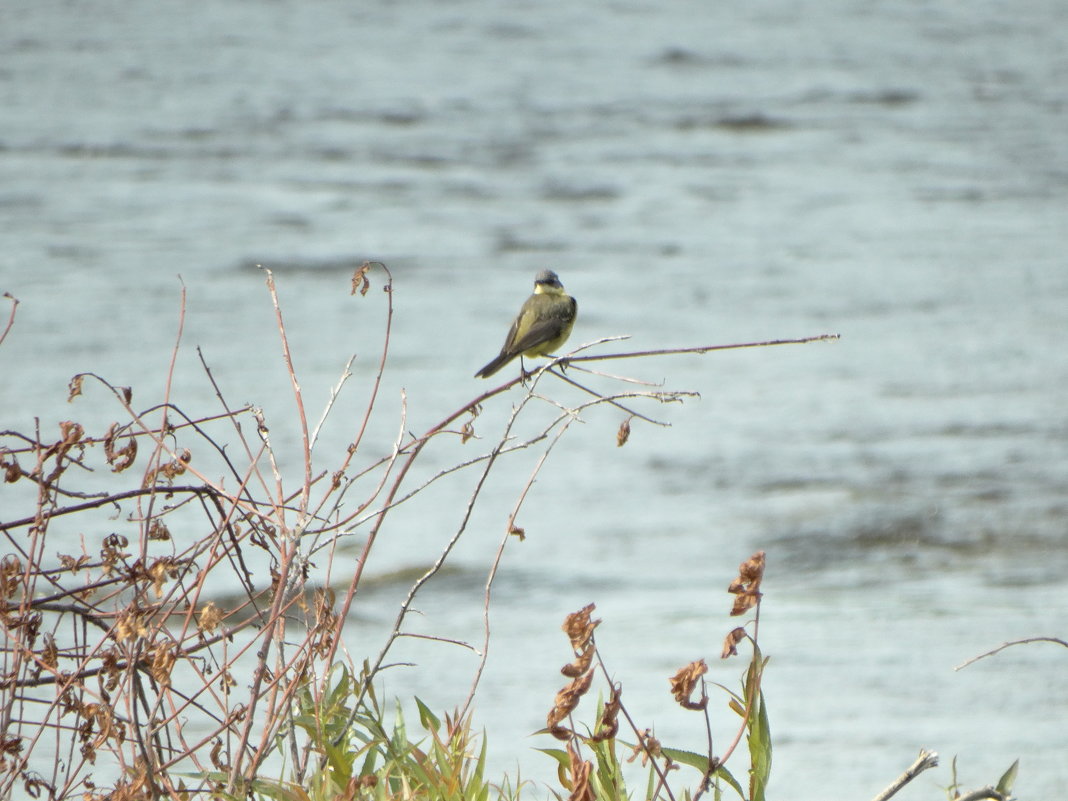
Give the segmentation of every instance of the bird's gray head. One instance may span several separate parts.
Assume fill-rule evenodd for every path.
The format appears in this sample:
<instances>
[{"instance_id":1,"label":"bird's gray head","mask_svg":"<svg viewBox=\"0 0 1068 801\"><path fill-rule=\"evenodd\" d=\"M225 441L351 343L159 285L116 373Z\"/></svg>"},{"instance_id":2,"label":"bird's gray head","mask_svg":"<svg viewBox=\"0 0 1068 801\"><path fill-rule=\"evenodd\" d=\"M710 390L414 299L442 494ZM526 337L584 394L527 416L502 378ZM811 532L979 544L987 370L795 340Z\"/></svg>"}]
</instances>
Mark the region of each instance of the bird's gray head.
<instances>
[{"instance_id":1,"label":"bird's gray head","mask_svg":"<svg viewBox=\"0 0 1068 801\"><path fill-rule=\"evenodd\" d=\"M546 269L539 272L535 278L535 284L540 285L561 286L561 283L556 273L551 270Z\"/></svg>"}]
</instances>

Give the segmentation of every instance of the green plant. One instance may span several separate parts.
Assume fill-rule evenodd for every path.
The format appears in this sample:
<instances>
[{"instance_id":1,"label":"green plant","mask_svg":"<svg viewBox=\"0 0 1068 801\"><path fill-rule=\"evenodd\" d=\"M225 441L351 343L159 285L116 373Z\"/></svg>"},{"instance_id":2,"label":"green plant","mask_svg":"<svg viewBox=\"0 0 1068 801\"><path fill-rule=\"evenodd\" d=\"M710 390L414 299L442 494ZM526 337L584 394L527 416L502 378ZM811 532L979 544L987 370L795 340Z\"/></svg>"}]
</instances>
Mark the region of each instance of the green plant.
<instances>
[{"instance_id":1,"label":"green plant","mask_svg":"<svg viewBox=\"0 0 1068 801\"><path fill-rule=\"evenodd\" d=\"M286 724L303 732L304 748L318 756L315 768L300 781L258 777L231 791L218 791L219 797L237 800L250 796L278 801L387 801L432 798L444 801L482 801L517 798L519 792L494 788L485 779L486 743L479 745L467 719L446 715L443 721L416 698L423 737L413 741L398 703L392 724L387 723L372 686L360 693L358 686L367 679L367 664L364 675L355 681L345 666L337 664L331 672L327 693L318 696L311 682L297 694L298 710ZM222 786L228 777L218 771L205 777ZM284 740L293 733L284 728L278 735Z\"/></svg>"},{"instance_id":2,"label":"green plant","mask_svg":"<svg viewBox=\"0 0 1068 801\"><path fill-rule=\"evenodd\" d=\"M703 658L685 665L669 680L674 701L684 709L702 714L707 749L702 752L664 746L649 728L640 728L622 702L622 685L612 682L604 659L596 645L594 631L602 621L592 619L593 603L568 616L563 626L576 658L561 671L573 680L558 693L544 731L565 743L565 749L542 749L558 762L560 779L570 801L610 801L629 797L621 763L639 758L648 769L645 799L697 799L709 791L718 799L726 786L744 800L764 801L772 754L769 720L760 681L767 663L758 646L759 621L765 554L759 551L740 566L738 577L727 588L735 597L731 616L754 613L748 624L734 627L725 638L721 655L724 660L738 655L738 646L744 641L750 645L749 663L737 694L724 687L728 706L741 720L724 750L716 753L706 682L707 664ZM609 700L598 705L597 724L583 734L572 718L581 699L589 692L598 671L609 684ZM744 736L749 756L748 792L727 766ZM695 769L698 773L693 785L677 787L671 776L681 765ZM617 739L621 716L636 739L629 744ZM620 748L630 752L626 760L621 760Z\"/></svg>"}]
</instances>

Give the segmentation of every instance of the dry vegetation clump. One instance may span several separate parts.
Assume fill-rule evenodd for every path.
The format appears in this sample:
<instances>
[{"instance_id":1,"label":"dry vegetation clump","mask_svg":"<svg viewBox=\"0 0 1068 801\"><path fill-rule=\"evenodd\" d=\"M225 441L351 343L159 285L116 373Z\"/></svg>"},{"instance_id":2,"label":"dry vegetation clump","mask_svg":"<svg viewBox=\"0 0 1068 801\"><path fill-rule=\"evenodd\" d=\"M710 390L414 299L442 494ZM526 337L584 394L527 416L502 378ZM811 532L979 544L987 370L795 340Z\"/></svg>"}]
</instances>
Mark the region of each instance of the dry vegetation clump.
<instances>
[{"instance_id":1,"label":"dry vegetation clump","mask_svg":"<svg viewBox=\"0 0 1068 801\"><path fill-rule=\"evenodd\" d=\"M317 456L319 432L350 374L351 358L316 427L309 424L273 276L266 273L286 370L292 385L302 452L300 478L294 481L282 471L263 412L252 405L232 407L201 354L201 363L220 403L217 412L193 414L172 400L173 373L185 311L184 290L165 397L147 407L135 405L136 392L90 372L74 376L67 396L74 409L106 392L117 421L98 432L72 418L54 430L0 431L0 474L4 496L0 528L8 552L0 559L0 620L5 636L0 667L0 797L97 798L183 797L184 792L212 792L237 797L270 790L261 777L269 764L296 788L316 777L323 792L350 784L325 778L330 754L363 726L371 742L389 742L372 689L420 588L441 568L464 531L487 475L498 459L538 446L545 448L505 530L520 533L515 517L546 455L583 411L603 403L621 406L629 399L675 402L688 395L643 388L608 396L595 392L575 408L557 406L547 427L516 437L515 422L530 404L547 404L536 388L546 376L561 376L555 361L528 377L527 391L490 448L412 488L404 480L424 448L439 437L472 441L481 404L520 383L518 378L484 393L417 436L402 432L387 454L365 454L364 438L388 359L393 312L391 275L385 265L365 263L352 276L351 295L367 297L377 270L387 309L377 365L364 387L366 402L350 439L333 456ZM462 469L477 473L465 516L429 570L412 585L386 641L360 665L341 665L337 657L369 557L391 512L443 476ZM463 730L479 676L474 677L464 708L447 721L445 743ZM335 560L339 540L359 533L362 545L356 560ZM0 344L14 323L17 301L11 298L11 311ZM509 538L504 533L494 570ZM435 732L430 711L422 722Z\"/></svg>"},{"instance_id":2,"label":"dry vegetation clump","mask_svg":"<svg viewBox=\"0 0 1068 801\"><path fill-rule=\"evenodd\" d=\"M324 458L317 449L320 433L350 375L350 358L316 426L309 424L273 276L266 273L286 373L292 387L300 451L297 479L282 470L263 411L251 405L232 406L200 354L219 407L210 413L189 411L171 396L186 302L182 292L177 339L163 398L137 406L135 391L87 371L70 380L71 409L105 398L114 421L99 430L73 419L47 429L0 431L0 530L6 551L0 559L0 798L101 799L428 799L458 801L518 798L526 783L485 779L486 747L471 731L471 710L488 651L490 590L506 547L524 538L518 515L546 459L573 423L597 408L624 412L614 442L626 445L633 421L664 425L636 406L679 402L694 395L590 370L591 362L826 340L834 337L598 355L577 354L620 337L599 340L475 397L418 436L404 422L387 453L369 453L364 441L388 359L393 315L392 277L384 264L364 263L352 276L351 295L365 298L380 272L386 312L380 352L350 437ZM749 654L739 693L720 688L737 719L721 749L715 744L704 658L687 663L670 680L670 692L681 709L701 713L704 749L670 749L632 719L596 645L593 603L569 617L564 625L574 655L545 727L565 748L545 750L560 765L561 798L585 801L628 797L623 764L637 762L649 773L644 798L676 800L731 788L740 798L762 801L771 767L771 743L761 681L767 662L757 645L765 555L760 551L744 563L727 590L735 597L731 615L752 615L724 637L722 659ZM399 709L390 715L376 696L378 680L398 639L414 635L405 624L420 589L448 562L499 459L534 453L530 475L520 488L486 577L484 643L473 645L440 639L482 655L462 703L441 718L416 698L421 735L411 736ZM464 511L428 567L411 585L384 640L373 649L346 643L346 624L380 534L398 506L415 502L427 486L459 472L473 478L455 506ZM480 449L461 462L415 481L411 469L425 449L444 438ZM484 439L475 431L484 403L521 385L499 431ZM608 690L588 730L576 721L576 711L600 675ZM568 405L541 392L550 379L582 399ZM749 757L745 781L729 772L744 738ZM549 411L548 423L520 426L534 407ZM608 394L577 380L591 377L623 389ZM359 543L355 559L338 551L342 541ZM16 300L12 302L0 347L15 321ZM682 779L673 775L683 766L697 771Z\"/></svg>"}]
</instances>

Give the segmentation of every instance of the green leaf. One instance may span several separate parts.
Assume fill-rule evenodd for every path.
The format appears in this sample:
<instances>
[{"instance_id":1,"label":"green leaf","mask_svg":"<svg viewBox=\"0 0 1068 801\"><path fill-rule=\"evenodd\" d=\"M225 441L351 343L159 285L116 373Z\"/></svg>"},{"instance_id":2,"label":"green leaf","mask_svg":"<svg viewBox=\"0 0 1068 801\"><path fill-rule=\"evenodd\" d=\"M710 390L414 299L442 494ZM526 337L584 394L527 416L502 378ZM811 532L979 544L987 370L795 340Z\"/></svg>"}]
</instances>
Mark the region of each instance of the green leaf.
<instances>
[{"instance_id":1,"label":"green leaf","mask_svg":"<svg viewBox=\"0 0 1068 801\"><path fill-rule=\"evenodd\" d=\"M674 762L692 767L705 774L709 771L709 760L707 754L700 754L684 750L665 747L661 749L662 753L671 758ZM718 778L723 780L735 790L742 799L746 799L745 790L725 766L721 766L713 773L713 778Z\"/></svg>"},{"instance_id":2,"label":"green leaf","mask_svg":"<svg viewBox=\"0 0 1068 801\"><path fill-rule=\"evenodd\" d=\"M601 789L598 798L621 799L626 799L627 795L624 780L619 762L616 755L614 740L599 741L592 744L592 749L596 762L596 769L594 773L595 782Z\"/></svg>"},{"instance_id":3,"label":"green leaf","mask_svg":"<svg viewBox=\"0 0 1068 801\"><path fill-rule=\"evenodd\" d=\"M339 677L329 690L324 699L324 707L331 709L343 706L350 689L350 676L348 671L342 663L336 663L334 667L330 672L340 674Z\"/></svg>"},{"instance_id":4,"label":"green leaf","mask_svg":"<svg viewBox=\"0 0 1068 801\"><path fill-rule=\"evenodd\" d=\"M373 774L375 771L376 760L379 754L379 750L376 748L369 748L363 763L361 766L359 776L365 776Z\"/></svg>"},{"instance_id":5,"label":"green leaf","mask_svg":"<svg viewBox=\"0 0 1068 801\"><path fill-rule=\"evenodd\" d=\"M744 789L726 767L721 766L715 772L713 778L717 779L721 778L737 792L740 798L744 801L745 797ZM721 797L717 789L716 798Z\"/></svg>"},{"instance_id":6,"label":"green leaf","mask_svg":"<svg viewBox=\"0 0 1068 801\"><path fill-rule=\"evenodd\" d=\"M440 720L417 696L415 699L419 712L420 721L424 729L428 732L437 732L440 728Z\"/></svg>"},{"instance_id":7,"label":"green leaf","mask_svg":"<svg viewBox=\"0 0 1068 801\"><path fill-rule=\"evenodd\" d=\"M664 755L668 756L675 762L695 768L703 774L707 772L709 767L709 759L707 754L702 754L674 748L662 747L661 751Z\"/></svg>"},{"instance_id":8,"label":"green leaf","mask_svg":"<svg viewBox=\"0 0 1068 801\"><path fill-rule=\"evenodd\" d=\"M760 692L754 704L755 708L750 716L748 742L751 763L750 776L750 801L765 801L765 794L771 770L772 756L772 747L770 735L770 726L762 692Z\"/></svg>"},{"instance_id":9,"label":"green leaf","mask_svg":"<svg viewBox=\"0 0 1068 801\"><path fill-rule=\"evenodd\" d=\"M1001 777L998 782L995 789L1000 793L1007 796L1012 793L1012 789L1018 773L1019 761L1017 758Z\"/></svg>"},{"instance_id":10,"label":"green leaf","mask_svg":"<svg viewBox=\"0 0 1068 801\"><path fill-rule=\"evenodd\" d=\"M571 789L568 777L568 770L570 763L569 757L565 751L553 748L552 749L541 748L533 750L540 751L557 761L557 776L561 786L571 791ZM560 796L554 792L558 799Z\"/></svg>"},{"instance_id":11,"label":"green leaf","mask_svg":"<svg viewBox=\"0 0 1068 801\"><path fill-rule=\"evenodd\" d=\"M479 757L475 766L475 774L474 778L480 782L484 779L487 754L488 741L483 730L481 747Z\"/></svg>"},{"instance_id":12,"label":"green leaf","mask_svg":"<svg viewBox=\"0 0 1068 801\"><path fill-rule=\"evenodd\" d=\"M346 747L337 747L328 742L323 744L328 762L333 772L333 780L342 787L346 785L352 775L354 756Z\"/></svg>"},{"instance_id":13,"label":"green leaf","mask_svg":"<svg viewBox=\"0 0 1068 801\"><path fill-rule=\"evenodd\" d=\"M566 751L559 749L537 748L539 749L534 749L547 755L556 760L559 764L565 768L569 766L570 762Z\"/></svg>"}]
</instances>

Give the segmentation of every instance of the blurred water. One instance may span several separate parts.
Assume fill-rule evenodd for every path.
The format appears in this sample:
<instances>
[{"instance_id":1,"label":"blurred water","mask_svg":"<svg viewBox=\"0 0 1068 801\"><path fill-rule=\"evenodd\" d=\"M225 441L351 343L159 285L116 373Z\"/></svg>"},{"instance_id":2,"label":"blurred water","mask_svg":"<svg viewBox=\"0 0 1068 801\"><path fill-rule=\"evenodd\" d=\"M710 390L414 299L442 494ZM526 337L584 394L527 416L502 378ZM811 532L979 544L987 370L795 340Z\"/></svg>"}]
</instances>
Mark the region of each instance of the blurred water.
<instances>
[{"instance_id":1,"label":"blurred water","mask_svg":"<svg viewBox=\"0 0 1068 801\"><path fill-rule=\"evenodd\" d=\"M478 704L496 765L543 778L552 775L526 735L543 723L568 653L557 628L564 614L594 600L605 621L599 638L634 712L668 741L700 749L700 727L667 706L666 678L689 659L718 653L734 566L759 547L770 554L762 645L771 656L767 692L776 741L774 796L871 798L925 746L959 757L965 780L985 784L1021 755L1020 797L1051 797L1068 782L1063 658L1048 646L1019 648L955 674L952 666L1009 638L1064 634L1066 587L1068 236L1068 56L1059 35L1059 3L880 3L655 4L294 2L31 3L13 0L0 9L0 287L21 299L15 327L0 351L0 428L115 415L98 397L72 410L64 401L70 375L88 369L133 388L144 404L159 399L177 324L179 274L189 294L174 400L192 411L216 409L192 346L199 345L232 400L264 406L278 447L294 454L298 435L259 264L274 268L310 409L321 408L349 353L359 354L348 415L357 414L379 347L383 301L347 297L350 267L368 257L388 262L396 277L396 321L376 447L387 448L397 429L396 398L406 388L410 430L423 430L486 387L468 376L494 353L537 268L553 266L581 304L573 343L628 333L637 349L841 332L840 343L625 364L631 374L702 392L702 401L656 410L673 428L638 425L626 449L613 445L619 417L600 410L570 432L539 479L522 521L529 539L509 552L495 590L494 638ZM426 631L478 641L480 582L529 461L502 467L447 576L423 604ZM427 562L454 529L470 486L460 481L439 488L380 544L376 572ZM440 649L410 653L435 669L392 674L389 689L447 706L462 700L474 666L471 656ZM360 611L369 626L391 620L399 586L370 594ZM487 444L508 407L501 400L477 424ZM472 450L427 452L428 472ZM734 685L739 667L716 663L713 677ZM327 432L342 444L352 432L348 418ZM931 782L899 797L927 797Z\"/></svg>"}]
</instances>

